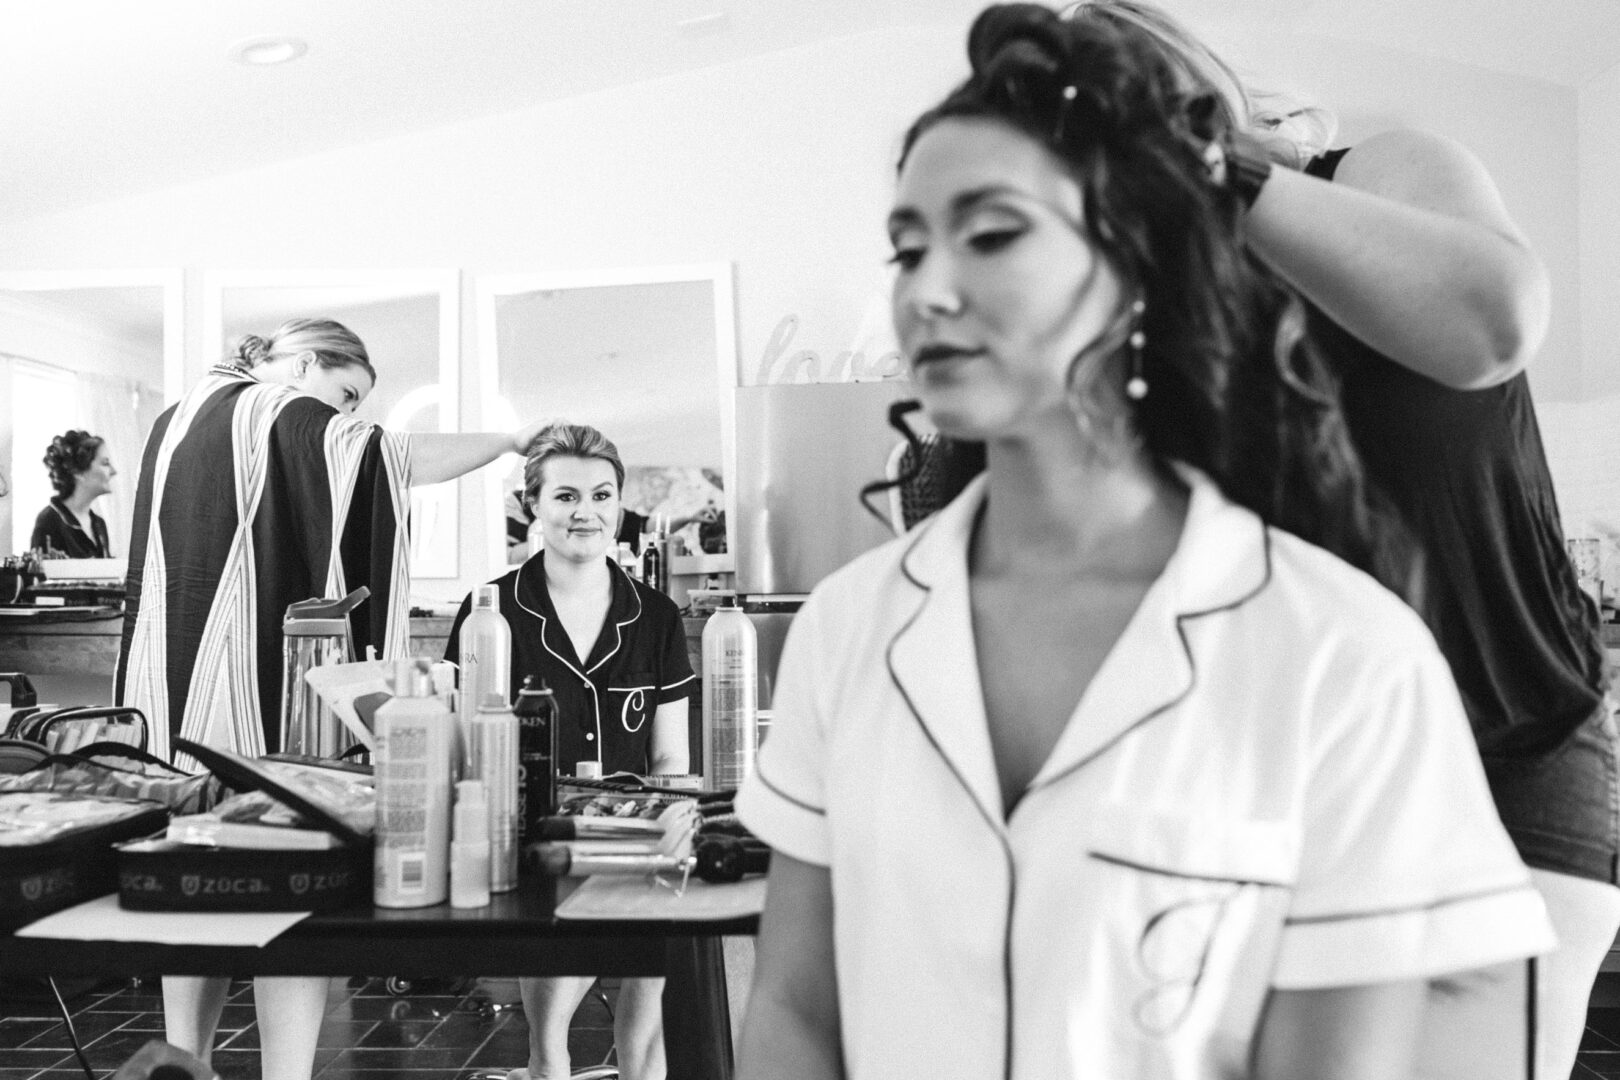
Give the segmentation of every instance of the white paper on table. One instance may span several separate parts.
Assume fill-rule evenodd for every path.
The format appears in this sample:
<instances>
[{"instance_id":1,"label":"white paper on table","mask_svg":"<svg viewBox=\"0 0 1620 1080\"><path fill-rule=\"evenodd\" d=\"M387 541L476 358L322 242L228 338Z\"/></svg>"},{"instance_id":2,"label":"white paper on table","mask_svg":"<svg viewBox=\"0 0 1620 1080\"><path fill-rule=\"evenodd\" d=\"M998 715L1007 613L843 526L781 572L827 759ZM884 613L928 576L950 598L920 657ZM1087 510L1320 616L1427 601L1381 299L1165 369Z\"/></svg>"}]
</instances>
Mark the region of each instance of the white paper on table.
<instances>
[{"instance_id":1,"label":"white paper on table","mask_svg":"<svg viewBox=\"0 0 1620 1080\"><path fill-rule=\"evenodd\" d=\"M312 912L151 912L120 909L117 894L109 894L41 918L14 931L14 936L94 941L130 941L190 945L262 947Z\"/></svg>"},{"instance_id":2,"label":"white paper on table","mask_svg":"<svg viewBox=\"0 0 1620 1080\"><path fill-rule=\"evenodd\" d=\"M367 660L316 666L305 672L306 681L368 750L375 750L375 739L370 729L360 717L355 707L357 697L376 692L392 694L391 680L396 668L396 661Z\"/></svg>"},{"instance_id":3,"label":"white paper on table","mask_svg":"<svg viewBox=\"0 0 1620 1080\"><path fill-rule=\"evenodd\" d=\"M760 876L733 883L713 884L694 878L689 880L682 895L677 896L674 889L657 883L645 874L606 875L598 874L589 877L557 907L555 914L561 919L711 921L746 917L760 914L764 904L766 877ZM670 885L679 885L679 881L666 878Z\"/></svg>"}]
</instances>

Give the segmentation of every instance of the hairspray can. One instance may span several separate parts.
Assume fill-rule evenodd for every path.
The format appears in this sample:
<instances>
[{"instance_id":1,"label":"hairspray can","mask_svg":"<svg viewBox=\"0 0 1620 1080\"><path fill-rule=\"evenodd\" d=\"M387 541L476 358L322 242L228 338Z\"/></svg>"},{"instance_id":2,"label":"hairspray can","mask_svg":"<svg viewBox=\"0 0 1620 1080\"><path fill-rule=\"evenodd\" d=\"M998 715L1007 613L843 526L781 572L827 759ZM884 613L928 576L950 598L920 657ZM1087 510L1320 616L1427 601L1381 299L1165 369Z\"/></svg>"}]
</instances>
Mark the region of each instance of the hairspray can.
<instances>
[{"instance_id":1,"label":"hairspray can","mask_svg":"<svg viewBox=\"0 0 1620 1080\"><path fill-rule=\"evenodd\" d=\"M498 690L504 702L511 691L510 666L512 649L510 627L499 611L498 587L492 583L474 587L470 614L461 626L459 637L460 699L459 725L461 732L464 759L461 775L467 777L477 775L469 771L471 760L469 728L487 693Z\"/></svg>"},{"instance_id":2,"label":"hairspray can","mask_svg":"<svg viewBox=\"0 0 1620 1080\"><path fill-rule=\"evenodd\" d=\"M490 888L493 893L513 890L517 885L518 847L516 842L518 787L518 721L506 701L505 692L489 691L480 703L470 727L472 778L483 781L488 806L490 857Z\"/></svg>"},{"instance_id":3,"label":"hairspray can","mask_svg":"<svg viewBox=\"0 0 1620 1080\"><path fill-rule=\"evenodd\" d=\"M656 533L649 533L642 536L642 580L653 589L663 592L667 592L665 552L661 548L660 540Z\"/></svg>"},{"instance_id":4,"label":"hairspray can","mask_svg":"<svg viewBox=\"0 0 1620 1080\"><path fill-rule=\"evenodd\" d=\"M450 816L450 762L453 720L443 702L433 695L428 661L407 659L396 666L395 695L379 707L374 717L376 809L373 900L377 906L395 908L431 906L445 901L448 890L447 864Z\"/></svg>"},{"instance_id":5,"label":"hairspray can","mask_svg":"<svg viewBox=\"0 0 1620 1080\"><path fill-rule=\"evenodd\" d=\"M703 784L712 789L737 789L752 770L757 743L757 637L752 622L736 604L721 607L709 617L702 634L703 717Z\"/></svg>"},{"instance_id":6,"label":"hairspray can","mask_svg":"<svg viewBox=\"0 0 1620 1080\"><path fill-rule=\"evenodd\" d=\"M555 811L556 745L556 702L551 690L532 676L526 676L513 710L518 721L519 767L519 795L518 836L519 848L537 839L539 823Z\"/></svg>"}]
</instances>

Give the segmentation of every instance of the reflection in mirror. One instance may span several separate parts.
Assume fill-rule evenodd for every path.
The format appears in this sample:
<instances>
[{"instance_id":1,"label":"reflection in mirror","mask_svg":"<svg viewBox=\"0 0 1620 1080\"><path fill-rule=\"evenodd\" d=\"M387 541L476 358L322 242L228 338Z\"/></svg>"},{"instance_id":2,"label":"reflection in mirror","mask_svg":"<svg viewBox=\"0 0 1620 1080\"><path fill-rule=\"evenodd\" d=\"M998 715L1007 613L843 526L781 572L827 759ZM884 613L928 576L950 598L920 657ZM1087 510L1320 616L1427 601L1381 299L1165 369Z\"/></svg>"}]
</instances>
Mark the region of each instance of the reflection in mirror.
<instances>
[{"instance_id":1,"label":"reflection in mirror","mask_svg":"<svg viewBox=\"0 0 1620 1080\"><path fill-rule=\"evenodd\" d=\"M500 430L520 418L545 417L595 426L616 444L627 469L623 503L627 514L666 522L684 554L671 560L675 572L721 572L731 570L731 494L726 484L732 451L732 397L736 382L736 352L730 265L725 263L566 274L509 276L479 280L478 292L486 424ZM529 510L522 503L523 475L521 462L490 472L491 566L523 562L539 540Z\"/></svg>"},{"instance_id":2,"label":"reflection in mirror","mask_svg":"<svg viewBox=\"0 0 1620 1080\"><path fill-rule=\"evenodd\" d=\"M117 559L127 556L136 482L146 437L166 402L179 395L182 363L182 276L179 270L159 271L51 272L0 274L0 423L0 488L10 486L10 494L0 497L0 541L6 554L29 550L37 518L56 494L43 458L52 439L76 428L100 438L114 474L89 509L106 523L108 552Z\"/></svg>"},{"instance_id":3,"label":"reflection in mirror","mask_svg":"<svg viewBox=\"0 0 1620 1080\"><path fill-rule=\"evenodd\" d=\"M310 270L265 272L223 272L209 276L205 295L204 330L211 362L226 355L231 345L246 333L267 336L288 318L329 317L351 328L364 342L379 379L354 416L400 432L455 431L458 419L459 277L455 270L403 270L349 271ZM413 578L455 578L458 569L457 482L411 488L411 570Z\"/></svg>"}]
</instances>

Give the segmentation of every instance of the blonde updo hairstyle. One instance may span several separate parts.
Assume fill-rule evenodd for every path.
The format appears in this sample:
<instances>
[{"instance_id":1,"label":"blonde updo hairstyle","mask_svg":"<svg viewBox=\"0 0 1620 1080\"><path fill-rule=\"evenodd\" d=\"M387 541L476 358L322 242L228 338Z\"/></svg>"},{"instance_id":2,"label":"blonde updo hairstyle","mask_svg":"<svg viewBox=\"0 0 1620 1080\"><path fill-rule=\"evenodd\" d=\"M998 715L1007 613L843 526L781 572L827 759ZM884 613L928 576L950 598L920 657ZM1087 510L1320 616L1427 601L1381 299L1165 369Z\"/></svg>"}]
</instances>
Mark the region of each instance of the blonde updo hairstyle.
<instances>
[{"instance_id":1,"label":"blonde updo hairstyle","mask_svg":"<svg viewBox=\"0 0 1620 1080\"><path fill-rule=\"evenodd\" d=\"M298 318L285 321L267 338L251 334L245 335L234 342L227 358L229 363L246 370L289 356L310 351L320 367L332 369L358 367L366 371L375 386L378 377L360 338L340 322L327 318Z\"/></svg>"},{"instance_id":2,"label":"blonde updo hairstyle","mask_svg":"<svg viewBox=\"0 0 1620 1080\"><path fill-rule=\"evenodd\" d=\"M543 483L545 462L558 457L604 460L613 467L618 490L622 493L625 476L625 469L617 447L598 430L591 426L558 422L549 425L538 434L527 452L524 475L524 501L531 505L538 496Z\"/></svg>"},{"instance_id":3,"label":"blonde updo hairstyle","mask_svg":"<svg viewBox=\"0 0 1620 1080\"><path fill-rule=\"evenodd\" d=\"M1332 111L1302 102L1288 94L1247 85L1219 56L1168 13L1146 0L1081 0L1064 9L1063 17L1072 22L1093 22L1130 27L1141 32L1182 75L1191 91L1215 94L1225 114L1225 126L1241 128L1261 142L1272 161L1298 171L1329 148L1337 132L1337 120Z\"/></svg>"}]
</instances>

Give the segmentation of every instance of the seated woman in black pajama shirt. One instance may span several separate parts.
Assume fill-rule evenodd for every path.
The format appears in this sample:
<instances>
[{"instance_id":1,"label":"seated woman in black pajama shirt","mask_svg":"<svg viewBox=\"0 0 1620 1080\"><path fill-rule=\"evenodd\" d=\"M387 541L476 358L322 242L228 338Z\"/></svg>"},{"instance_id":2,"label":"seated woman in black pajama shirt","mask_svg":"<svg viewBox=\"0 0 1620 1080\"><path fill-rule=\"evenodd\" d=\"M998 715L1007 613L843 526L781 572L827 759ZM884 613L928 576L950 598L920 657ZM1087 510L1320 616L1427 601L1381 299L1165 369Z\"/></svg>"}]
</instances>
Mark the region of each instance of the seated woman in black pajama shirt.
<instances>
[{"instance_id":1,"label":"seated woman in black pajama shirt","mask_svg":"<svg viewBox=\"0 0 1620 1080\"><path fill-rule=\"evenodd\" d=\"M544 549L498 581L499 609L512 628L512 695L527 674L543 678L555 693L560 718L557 760L561 772L572 773L580 762L600 763L601 773L678 774L689 772L688 697L695 686L678 609L668 597L626 576L609 555L619 528L624 467L615 446L594 428L559 423L546 428L531 446L525 471L525 502L542 523ZM568 1074L567 1030L572 1014L593 981L589 978L522 978L520 988L531 1031L529 1068L514 1070L512 1080ZM624 979L614 1018L620 1073L628 1080L664 1076L660 979ZM470 595L461 605L447 642L446 659L458 661L460 627L472 609Z\"/></svg>"}]
</instances>

